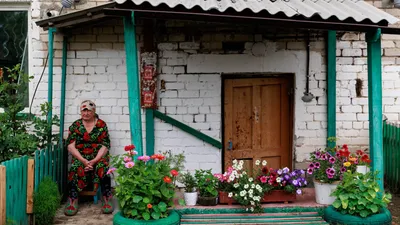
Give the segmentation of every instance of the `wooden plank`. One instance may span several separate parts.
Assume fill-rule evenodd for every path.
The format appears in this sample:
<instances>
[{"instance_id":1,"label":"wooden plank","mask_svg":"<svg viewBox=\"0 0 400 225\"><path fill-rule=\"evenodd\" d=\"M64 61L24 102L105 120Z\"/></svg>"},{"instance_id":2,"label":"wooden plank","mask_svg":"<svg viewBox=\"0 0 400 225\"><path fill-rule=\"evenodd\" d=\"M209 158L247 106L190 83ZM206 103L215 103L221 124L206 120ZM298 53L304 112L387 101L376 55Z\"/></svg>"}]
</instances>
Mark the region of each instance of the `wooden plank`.
<instances>
[{"instance_id":1,"label":"wooden plank","mask_svg":"<svg viewBox=\"0 0 400 225\"><path fill-rule=\"evenodd\" d=\"M0 224L6 224L6 185L6 167L2 165L0 165Z\"/></svg>"},{"instance_id":2,"label":"wooden plank","mask_svg":"<svg viewBox=\"0 0 400 225\"><path fill-rule=\"evenodd\" d=\"M232 165L232 153L231 146L233 149L232 135L233 137L233 123L232 125L233 116L232 111L233 113L233 102L232 104L233 92L232 94L233 86L232 79L226 79L224 82L224 100L223 98L224 103L223 107L224 107L223 111L224 123L223 121L224 131L223 139L224 141L224 145L223 143L224 148L223 152L224 158L224 166L223 171Z\"/></svg>"},{"instance_id":3,"label":"wooden plank","mask_svg":"<svg viewBox=\"0 0 400 225\"><path fill-rule=\"evenodd\" d=\"M327 36L327 72L326 77L327 75L327 137L336 137L336 31L329 30ZM332 148L336 146L336 142L327 141L327 146Z\"/></svg>"},{"instance_id":4,"label":"wooden plank","mask_svg":"<svg viewBox=\"0 0 400 225\"><path fill-rule=\"evenodd\" d=\"M33 213L33 202L34 184L34 176L35 170L34 172L35 165L35 161L34 159L30 159L28 160L27 177L27 194L26 209L26 213L30 214Z\"/></svg>"}]
</instances>

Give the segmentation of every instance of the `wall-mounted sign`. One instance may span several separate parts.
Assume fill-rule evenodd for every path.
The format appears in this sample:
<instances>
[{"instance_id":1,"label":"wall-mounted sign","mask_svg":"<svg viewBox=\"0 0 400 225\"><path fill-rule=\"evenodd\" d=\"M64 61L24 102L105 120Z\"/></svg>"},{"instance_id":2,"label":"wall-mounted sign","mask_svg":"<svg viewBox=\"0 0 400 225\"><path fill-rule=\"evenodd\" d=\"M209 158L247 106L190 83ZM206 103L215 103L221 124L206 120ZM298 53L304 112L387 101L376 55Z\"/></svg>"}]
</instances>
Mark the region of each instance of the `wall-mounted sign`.
<instances>
[{"instance_id":1,"label":"wall-mounted sign","mask_svg":"<svg viewBox=\"0 0 400 225\"><path fill-rule=\"evenodd\" d=\"M150 108L157 109L157 74L156 70L157 60L157 54L154 52L145 52L141 54L141 64L140 68L141 80L141 104L142 108Z\"/></svg>"}]
</instances>

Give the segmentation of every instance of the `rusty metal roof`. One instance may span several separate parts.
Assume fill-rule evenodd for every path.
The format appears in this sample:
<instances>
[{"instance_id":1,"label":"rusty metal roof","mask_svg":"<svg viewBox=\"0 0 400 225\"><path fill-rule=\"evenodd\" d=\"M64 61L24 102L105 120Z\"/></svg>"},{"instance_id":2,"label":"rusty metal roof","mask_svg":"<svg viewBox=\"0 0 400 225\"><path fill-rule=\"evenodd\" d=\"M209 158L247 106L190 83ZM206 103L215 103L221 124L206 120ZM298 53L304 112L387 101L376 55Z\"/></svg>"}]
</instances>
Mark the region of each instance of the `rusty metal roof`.
<instances>
[{"instance_id":1,"label":"rusty metal roof","mask_svg":"<svg viewBox=\"0 0 400 225\"><path fill-rule=\"evenodd\" d=\"M203 11L217 10L222 13L231 8L238 12L241 12L245 10L250 10L255 13L266 11L272 15L279 13L284 13L287 17L302 16L306 18L310 18L314 16L319 16L324 20L337 18L341 21L348 19L352 19L358 22L367 21L369 20L373 23L378 23L384 21L390 24L393 24L399 21L397 18L381 10L362 0L114 0L120 4L130 1L137 5L140 5L147 2L153 6L158 6L161 4L166 4L169 8L174 8L180 5L188 9L199 7L201 7Z\"/></svg>"}]
</instances>

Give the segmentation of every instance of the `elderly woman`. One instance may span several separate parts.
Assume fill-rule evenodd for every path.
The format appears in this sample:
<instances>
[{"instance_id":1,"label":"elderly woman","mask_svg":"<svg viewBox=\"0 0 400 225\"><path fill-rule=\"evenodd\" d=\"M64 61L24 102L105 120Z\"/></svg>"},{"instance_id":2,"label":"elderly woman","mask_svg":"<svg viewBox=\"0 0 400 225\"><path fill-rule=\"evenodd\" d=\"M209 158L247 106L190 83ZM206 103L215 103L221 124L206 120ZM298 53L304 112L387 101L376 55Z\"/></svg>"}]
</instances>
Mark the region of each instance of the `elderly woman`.
<instances>
[{"instance_id":1,"label":"elderly woman","mask_svg":"<svg viewBox=\"0 0 400 225\"><path fill-rule=\"evenodd\" d=\"M111 187L111 178L106 174L109 164L109 156L110 140L106 123L103 120L99 119L96 113L96 106L94 102L87 100L82 102L80 107L81 115L81 119L75 121L69 128L69 135L67 140L68 146L68 151L73 155L72 164L68 173L68 185L69 193L68 200L64 212L67 215L71 216L76 214L78 210L78 193L87 186L88 182L91 180L93 184L93 189L96 192L100 185L103 197L102 202L102 213L112 213L113 209Z\"/></svg>"}]
</instances>

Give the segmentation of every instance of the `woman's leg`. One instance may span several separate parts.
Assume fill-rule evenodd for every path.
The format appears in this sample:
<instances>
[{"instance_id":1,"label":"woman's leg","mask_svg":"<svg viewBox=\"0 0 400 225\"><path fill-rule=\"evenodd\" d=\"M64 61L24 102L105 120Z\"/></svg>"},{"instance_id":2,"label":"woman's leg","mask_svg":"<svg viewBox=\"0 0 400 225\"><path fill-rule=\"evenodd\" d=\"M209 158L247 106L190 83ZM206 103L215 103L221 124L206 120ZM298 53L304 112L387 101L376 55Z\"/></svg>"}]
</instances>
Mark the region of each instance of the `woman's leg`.
<instances>
[{"instance_id":1,"label":"woman's leg","mask_svg":"<svg viewBox=\"0 0 400 225\"><path fill-rule=\"evenodd\" d=\"M73 159L72 164L68 172L68 179L67 183L68 191L68 198L64 213L69 216L72 216L76 214L78 210L78 193L83 189L86 184L86 180L85 173L83 168L83 164L80 161Z\"/></svg>"},{"instance_id":2,"label":"woman's leg","mask_svg":"<svg viewBox=\"0 0 400 225\"><path fill-rule=\"evenodd\" d=\"M102 205L102 209L103 213L112 213L114 209L112 202L112 198L111 181L110 175L107 175L108 167L109 163L108 162L108 157L106 156L101 159L96 165L95 175L94 182L99 182L100 184L102 194L103 198Z\"/></svg>"}]
</instances>

